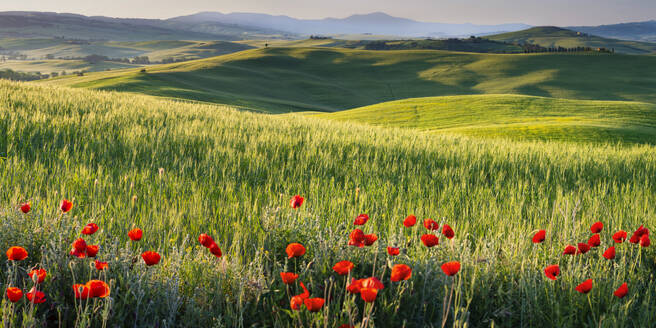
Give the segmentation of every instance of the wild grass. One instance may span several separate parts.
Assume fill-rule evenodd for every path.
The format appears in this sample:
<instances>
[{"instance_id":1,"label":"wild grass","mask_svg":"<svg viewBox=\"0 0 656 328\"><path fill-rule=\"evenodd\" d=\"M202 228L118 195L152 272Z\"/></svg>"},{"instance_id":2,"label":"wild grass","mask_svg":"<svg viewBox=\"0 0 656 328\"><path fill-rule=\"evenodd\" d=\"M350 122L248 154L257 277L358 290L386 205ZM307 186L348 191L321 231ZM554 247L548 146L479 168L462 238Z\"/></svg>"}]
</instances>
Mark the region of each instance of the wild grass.
<instances>
[{"instance_id":1,"label":"wild grass","mask_svg":"<svg viewBox=\"0 0 656 328\"><path fill-rule=\"evenodd\" d=\"M617 146L477 139L332 121L298 115L276 116L242 112L221 106L191 104L143 96L2 82L0 88L0 197L1 247L24 246L31 255L20 267L40 264L50 272L42 287L49 300L32 314L27 303L16 304L14 327L33 319L40 325L65 326L224 327L335 327L352 319L362 324L363 300L343 293L344 279L330 269L340 259L355 262L354 277L379 276L385 285L373 307L369 326L404 327L445 326L463 327L516 326L637 327L654 322L654 251L629 244L618 245L618 259L610 262L599 255L611 243L610 234L618 229L632 231L640 225L654 227L656 153L653 146ZM99 275L85 261L69 257L68 250L86 222L96 222L102 229L88 239L102 247L97 258L110 263L104 280L111 284L111 297L90 305L76 305L70 285ZM325 297L331 301L320 313L290 311L288 295L301 293L295 285L288 291L279 278L280 271L296 271L313 296ZM424 227L404 228L401 222L410 213L450 224L457 234L451 242L441 237L440 245L429 250L418 241ZM603 220L602 246L581 257L560 256L564 245L588 240L589 225ZM372 248L347 247L348 233L359 212L372 216L364 231L380 236ZM215 258L195 241L202 231L212 235L224 252L222 259ZM398 262L413 267L412 279L401 283L389 282L389 267ZM161 264L147 269L137 256L144 250L157 250L163 257ZM296 260L286 260L285 246L292 241L306 245L308 253ZM463 267L455 279L445 277L438 266L449 260L459 260ZM563 272L557 281L547 280L542 271L546 265L559 263ZM578 294L573 287L591 277L595 285L588 295ZM73 211L60 217L57 205L63 197L74 201ZM128 241L127 230L142 227L145 237L138 243ZM289 198L296 193L307 197L299 210L289 208ZM530 238L537 229L547 229L547 240L534 246ZM621 301L611 294L625 280L630 293ZM392 259L383 250L390 244L402 247L402 254ZM14 205L30 201L34 211L24 216ZM451 303L444 300L452 285L454 290ZM12 266L2 257L0 266L9 270ZM0 282L5 289L8 275L1 274ZM2 311L11 310L5 299Z\"/></svg>"}]
</instances>

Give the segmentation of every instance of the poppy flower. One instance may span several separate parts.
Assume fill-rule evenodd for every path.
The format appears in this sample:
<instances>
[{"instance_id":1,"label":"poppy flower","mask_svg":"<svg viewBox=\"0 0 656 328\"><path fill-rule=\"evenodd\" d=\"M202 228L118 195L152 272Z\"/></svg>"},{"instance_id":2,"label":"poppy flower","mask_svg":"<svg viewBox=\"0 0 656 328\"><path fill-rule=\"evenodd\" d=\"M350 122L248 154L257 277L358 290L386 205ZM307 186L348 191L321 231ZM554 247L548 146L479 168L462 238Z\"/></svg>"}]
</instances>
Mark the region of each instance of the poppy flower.
<instances>
[{"instance_id":1,"label":"poppy flower","mask_svg":"<svg viewBox=\"0 0 656 328\"><path fill-rule=\"evenodd\" d=\"M345 324L340 325L338 328L355 328L355 326L345 323Z\"/></svg>"},{"instance_id":2,"label":"poppy flower","mask_svg":"<svg viewBox=\"0 0 656 328\"><path fill-rule=\"evenodd\" d=\"M532 238L532 242L535 243L541 243L545 240L546 236L546 231L544 230L539 230L537 233L536 232Z\"/></svg>"},{"instance_id":3,"label":"poppy flower","mask_svg":"<svg viewBox=\"0 0 656 328\"><path fill-rule=\"evenodd\" d=\"M417 219L415 215L409 215L404 219L403 224L406 227L410 227L414 226L417 222Z\"/></svg>"},{"instance_id":4,"label":"poppy flower","mask_svg":"<svg viewBox=\"0 0 656 328\"><path fill-rule=\"evenodd\" d=\"M33 282L39 284L43 283L47 275L47 274L46 270L42 269L38 269L30 271L28 275L29 275Z\"/></svg>"},{"instance_id":5,"label":"poppy flower","mask_svg":"<svg viewBox=\"0 0 656 328\"><path fill-rule=\"evenodd\" d=\"M296 195L292 197L290 201L290 206L294 209L298 208L303 204L304 200L304 198L299 195Z\"/></svg>"},{"instance_id":6,"label":"poppy flower","mask_svg":"<svg viewBox=\"0 0 656 328\"><path fill-rule=\"evenodd\" d=\"M99 229L98 225L94 223L88 223L83 229L81 233L85 235L91 235L98 231Z\"/></svg>"},{"instance_id":7,"label":"poppy flower","mask_svg":"<svg viewBox=\"0 0 656 328\"><path fill-rule=\"evenodd\" d=\"M305 254L306 250L304 246L302 244L298 243L290 243L286 248L286 252L288 256L288 258L299 257Z\"/></svg>"},{"instance_id":8,"label":"poppy flower","mask_svg":"<svg viewBox=\"0 0 656 328\"><path fill-rule=\"evenodd\" d=\"M396 256L400 254L400 249L397 247L387 247L387 250L388 254L392 256Z\"/></svg>"},{"instance_id":9,"label":"poppy flower","mask_svg":"<svg viewBox=\"0 0 656 328\"><path fill-rule=\"evenodd\" d=\"M353 246L362 247L364 246L365 236L362 230L358 229L354 229L349 235L349 240L348 245Z\"/></svg>"},{"instance_id":10,"label":"poppy flower","mask_svg":"<svg viewBox=\"0 0 656 328\"><path fill-rule=\"evenodd\" d=\"M74 285L73 286L74 294L76 299L87 299L89 296L89 289L86 285L76 284Z\"/></svg>"},{"instance_id":11,"label":"poppy flower","mask_svg":"<svg viewBox=\"0 0 656 328\"><path fill-rule=\"evenodd\" d=\"M222 252L218 245L216 243L212 243L212 244L209 248L210 253L216 256L216 257L220 257L222 256Z\"/></svg>"},{"instance_id":12,"label":"poppy flower","mask_svg":"<svg viewBox=\"0 0 656 328\"><path fill-rule=\"evenodd\" d=\"M346 275L354 268L354 264L352 262L343 260L345 261L343 261L337 262L333 267L333 269L337 274L342 275Z\"/></svg>"},{"instance_id":13,"label":"poppy flower","mask_svg":"<svg viewBox=\"0 0 656 328\"><path fill-rule=\"evenodd\" d=\"M447 262L443 264L442 264L441 268L444 273L448 276L453 276L459 272L461 265L460 263L456 261L451 261L453 262Z\"/></svg>"},{"instance_id":14,"label":"poppy flower","mask_svg":"<svg viewBox=\"0 0 656 328\"><path fill-rule=\"evenodd\" d=\"M373 244L378 238L376 234L367 234L366 236L365 234L364 244L365 246L369 246L373 245Z\"/></svg>"},{"instance_id":15,"label":"poppy flower","mask_svg":"<svg viewBox=\"0 0 656 328\"><path fill-rule=\"evenodd\" d=\"M352 294L359 294L362 287L362 281L363 280L359 279L352 278L352 279L351 283L347 286L347 291Z\"/></svg>"},{"instance_id":16,"label":"poppy flower","mask_svg":"<svg viewBox=\"0 0 656 328\"><path fill-rule=\"evenodd\" d=\"M281 272L280 275L283 282L285 284L289 285L294 283L298 277L298 274L296 274L292 272Z\"/></svg>"},{"instance_id":17,"label":"poppy flower","mask_svg":"<svg viewBox=\"0 0 656 328\"><path fill-rule=\"evenodd\" d=\"M63 199L60 204L60 209L63 213L67 213L68 212L72 209L73 205L69 200L65 199Z\"/></svg>"},{"instance_id":18,"label":"poppy flower","mask_svg":"<svg viewBox=\"0 0 656 328\"><path fill-rule=\"evenodd\" d=\"M86 250L83 252L79 252L77 249L73 248L69 253L69 254L78 258L85 258L86 256Z\"/></svg>"},{"instance_id":19,"label":"poppy flower","mask_svg":"<svg viewBox=\"0 0 656 328\"><path fill-rule=\"evenodd\" d=\"M590 249L590 245L586 243L578 243L578 249L577 254L583 254L587 253Z\"/></svg>"},{"instance_id":20,"label":"poppy flower","mask_svg":"<svg viewBox=\"0 0 656 328\"><path fill-rule=\"evenodd\" d=\"M556 280L558 275L560 274L560 269L558 265L548 265L544 270L546 277L552 280Z\"/></svg>"},{"instance_id":21,"label":"poppy flower","mask_svg":"<svg viewBox=\"0 0 656 328\"><path fill-rule=\"evenodd\" d=\"M29 203L25 203L21 205L20 206L20 211L25 214L29 213L31 209L31 207Z\"/></svg>"},{"instance_id":22,"label":"poppy flower","mask_svg":"<svg viewBox=\"0 0 656 328\"><path fill-rule=\"evenodd\" d=\"M397 282L403 280L407 280L411 278L412 274L412 270L408 265L402 264L395 264L392 269L390 280L393 282Z\"/></svg>"},{"instance_id":23,"label":"poppy flower","mask_svg":"<svg viewBox=\"0 0 656 328\"><path fill-rule=\"evenodd\" d=\"M616 255L615 248L614 246L611 246L602 254L604 258L611 260L614 259Z\"/></svg>"},{"instance_id":24,"label":"poppy flower","mask_svg":"<svg viewBox=\"0 0 656 328\"><path fill-rule=\"evenodd\" d=\"M23 293L21 289L16 287L10 287L6 289L6 295L10 302L15 303L19 301L22 297Z\"/></svg>"},{"instance_id":25,"label":"poppy flower","mask_svg":"<svg viewBox=\"0 0 656 328\"><path fill-rule=\"evenodd\" d=\"M649 230L645 228L641 225L633 234L629 241L632 243L636 244L639 243L641 237L646 234L648 235L649 234Z\"/></svg>"},{"instance_id":26,"label":"poppy flower","mask_svg":"<svg viewBox=\"0 0 656 328\"><path fill-rule=\"evenodd\" d=\"M144 261L147 266L150 266L158 264L161 258L161 256L156 252L151 251L147 251L141 254Z\"/></svg>"},{"instance_id":27,"label":"poppy flower","mask_svg":"<svg viewBox=\"0 0 656 328\"><path fill-rule=\"evenodd\" d=\"M109 267L107 262L103 262L98 260L95 260L95 268L98 270L104 270Z\"/></svg>"},{"instance_id":28,"label":"poppy flower","mask_svg":"<svg viewBox=\"0 0 656 328\"><path fill-rule=\"evenodd\" d=\"M72 245L75 250L79 252L86 252L87 246L87 245L84 239L83 238L79 238L75 240Z\"/></svg>"},{"instance_id":29,"label":"poppy flower","mask_svg":"<svg viewBox=\"0 0 656 328\"><path fill-rule=\"evenodd\" d=\"M567 245L564 250L563 253L563 255L574 255L576 252L577 248L571 245Z\"/></svg>"},{"instance_id":30,"label":"poppy flower","mask_svg":"<svg viewBox=\"0 0 656 328\"><path fill-rule=\"evenodd\" d=\"M354 225L362 225L366 224L369 219L369 216L366 214L361 214L357 216L354 222Z\"/></svg>"},{"instance_id":31,"label":"poppy flower","mask_svg":"<svg viewBox=\"0 0 656 328\"><path fill-rule=\"evenodd\" d=\"M645 247L649 247L650 245L650 239L648 234L644 234L640 239L640 246Z\"/></svg>"},{"instance_id":32,"label":"poppy flower","mask_svg":"<svg viewBox=\"0 0 656 328\"><path fill-rule=\"evenodd\" d=\"M95 298L94 297L102 298L106 297L110 295L110 289L108 285L103 281L97 280L89 280L85 286L88 288L89 292L89 297Z\"/></svg>"},{"instance_id":33,"label":"poppy flower","mask_svg":"<svg viewBox=\"0 0 656 328\"><path fill-rule=\"evenodd\" d=\"M365 302L370 303L375 301L377 296L378 290L379 289L371 288L362 288L360 292L361 297Z\"/></svg>"},{"instance_id":34,"label":"poppy flower","mask_svg":"<svg viewBox=\"0 0 656 328\"><path fill-rule=\"evenodd\" d=\"M588 246L589 245L592 247L597 247L601 244L600 237L598 234L594 234L589 238L588 242Z\"/></svg>"},{"instance_id":35,"label":"poppy flower","mask_svg":"<svg viewBox=\"0 0 656 328\"><path fill-rule=\"evenodd\" d=\"M576 290L577 291L583 294L587 294L592 288L593 281L591 280L593 279L589 279L580 284L575 288Z\"/></svg>"},{"instance_id":36,"label":"poppy flower","mask_svg":"<svg viewBox=\"0 0 656 328\"><path fill-rule=\"evenodd\" d=\"M596 234L597 233L601 232L603 228L603 223L601 222L595 222L590 228L591 232Z\"/></svg>"},{"instance_id":37,"label":"poppy flower","mask_svg":"<svg viewBox=\"0 0 656 328\"><path fill-rule=\"evenodd\" d=\"M432 219L429 218L425 219L423 224L426 229L431 230L438 230L439 228L439 224L435 221Z\"/></svg>"},{"instance_id":38,"label":"poppy flower","mask_svg":"<svg viewBox=\"0 0 656 328\"><path fill-rule=\"evenodd\" d=\"M24 248L17 246L13 246L8 249L6 253L8 260L15 261L21 261L27 258L28 257L28 253Z\"/></svg>"},{"instance_id":39,"label":"poppy flower","mask_svg":"<svg viewBox=\"0 0 656 328\"><path fill-rule=\"evenodd\" d=\"M308 298L304 300L304 303L309 312L317 312L323 307L324 303L325 302L323 298Z\"/></svg>"},{"instance_id":40,"label":"poppy flower","mask_svg":"<svg viewBox=\"0 0 656 328\"><path fill-rule=\"evenodd\" d=\"M423 244L427 247L431 247L435 246L439 244L439 238L436 236L432 234L425 234L421 236L421 240Z\"/></svg>"},{"instance_id":41,"label":"poppy flower","mask_svg":"<svg viewBox=\"0 0 656 328\"><path fill-rule=\"evenodd\" d=\"M628 291L628 287L626 282L625 282L616 290L614 291L613 295L619 298L622 298L627 295Z\"/></svg>"},{"instance_id":42,"label":"poppy flower","mask_svg":"<svg viewBox=\"0 0 656 328\"><path fill-rule=\"evenodd\" d=\"M621 230L614 233L612 237L615 243L620 243L624 242L627 238L627 233L628 232Z\"/></svg>"},{"instance_id":43,"label":"poppy flower","mask_svg":"<svg viewBox=\"0 0 656 328\"><path fill-rule=\"evenodd\" d=\"M32 303L37 304L41 304L45 302L46 300L44 292L38 291L35 287L31 287L33 288L26 294L26 298Z\"/></svg>"},{"instance_id":44,"label":"poppy flower","mask_svg":"<svg viewBox=\"0 0 656 328\"><path fill-rule=\"evenodd\" d=\"M374 277L369 277L371 278L362 279L361 284L362 288L374 288L380 290L384 289L384 285L383 284L378 278Z\"/></svg>"},{"instance_id":45,"label":"poppy flower","mask_svg":"<svg viewBox=\"0 0 656 328\"><path fill-rule=\"evenodd\" d=\"M442 229L442 233L446 238L451 239L455 236L453 229L447 224L445 224Z\"/></svg>"},{"instance_id":46,"label":"poppy flower","mask_svg":"<svg viewBox=\"0 0 656 328\"><path fill-rule=\"evenodd\" d=\"M99 250L99 246L97 245L87 245L86 252L87 256L90 257L95 257L97 254Z\"/></svg>"},{"instance_id":47,"label":"poppy flower","mask_svg":"<svg viewBox=\"0 0 656 328\"><path fill-rule=\"evenodd\" d=\"M201 233L198 238L199 243L203 246L207 248L209 248L215 243L213 239L208 235L204 233Z\"/></svg>"},{"instance_id":48,"label":"poppy flower","mask_svg":"<svg viewBox=\"0 0 656 328\"><path fill-rule=\"evenodd\" d=\"M303 283L301 281L299 284L304 291L303 293L293 296L290 300L290 308L293 310L300 310L300 307L304 304L304 300L310 296L310 294Z\"/></svg>"},{"instance_id":49,"label":"poppy flower","mask_svg":"<svg viewBox=\"0 0 656 328\"><path fill-rule=\"evenodd\" d=\"M143 231L141 229L137 228L133 229L128 232L128 237L133 241L140 241L143 235Z\"/></svg>"}]
</instances>

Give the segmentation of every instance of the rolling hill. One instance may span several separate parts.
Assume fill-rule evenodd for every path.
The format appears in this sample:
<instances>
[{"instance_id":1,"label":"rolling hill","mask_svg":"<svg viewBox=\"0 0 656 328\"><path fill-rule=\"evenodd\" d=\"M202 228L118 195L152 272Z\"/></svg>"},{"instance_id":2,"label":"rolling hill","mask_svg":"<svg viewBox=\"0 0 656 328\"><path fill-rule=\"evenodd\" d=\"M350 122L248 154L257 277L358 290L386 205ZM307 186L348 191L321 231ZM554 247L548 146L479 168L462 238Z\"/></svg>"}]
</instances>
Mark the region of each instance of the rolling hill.
<instances>
[{"instance_id":1,"label":"rolling hill","mask_svg":"<svg viewBox=\"0 0 656 328\"><path fill-rule=\"evenodd\" d=\"M187 62L149 67L145 74L138 69L88 74L83 77L65 77L41 82L85 88L134 92L159 96L228 104L277 113L295 111L337 111L412 97L482 94L518 94L573 99L638 101L656 103L656 71L644 69L656 65L656 56L640 56L591 54L582 55L560 54L528 54L513 55L464 53L441 51L371 51L329 48L270 48L249 50L222 56Z\"/></svg>"},{"instance_id":2,"label":"rolling hill","mask_svg":"<svg viewBox=\"0 0 656 328\"><path fill-rule=\"evenodd\" d=\"M652 42L656 42L656 20L649 20L651 21L611 24L596 26L578 26L566 27L569 29L599 36L619 39Z\"/></svg>"},{"instance_id":3,"label":"rolling hill","mask_svg":"<svg viewBox=\"0 0 656 328\"><path fill-rule=\"evenodd\" d=\"M556 27L550 26L536 27L520 31L494 35L487 36L485 37L491 40L509 42L521 44L527 43L539 45L543 47L562 47L566 48L585 47L614 49L616 53L637 54L647 54L656 52L656 43L652 43L605 38Z\"/></svg>"}]
</instances>

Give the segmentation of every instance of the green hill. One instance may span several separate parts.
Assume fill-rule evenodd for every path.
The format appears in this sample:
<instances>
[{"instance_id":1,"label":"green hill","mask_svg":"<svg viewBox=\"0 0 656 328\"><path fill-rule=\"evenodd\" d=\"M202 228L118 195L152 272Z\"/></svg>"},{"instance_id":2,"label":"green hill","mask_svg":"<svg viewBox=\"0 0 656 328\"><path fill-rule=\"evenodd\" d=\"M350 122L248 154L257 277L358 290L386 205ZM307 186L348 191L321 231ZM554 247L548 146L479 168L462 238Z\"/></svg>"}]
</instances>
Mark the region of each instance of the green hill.
<instances>
[{"instance_id":1,"label":"green hill","mask_svg":"<svg viewBox=\"0 0 656 328\"><path fill-rule=\"evenodd\" d=\"M548 26L543 27L536 27L520 31L488 36L484 37L491 40L523 44L536 44L545 47L560 47L569 48L584 47L614 49L616 53L637 54L646 54L656 52L656 43L633 41L605 38L556 27Z\"/></svg>"},{"instance_id":2,"label":"green hill","mask_svg":"<svg viewBox=\"0 0 656 328\"><path fill-rule=\"evenodd\" d=\"M271 112L310 111L336 111L365 106L387 101L416 97L481 94L519 94L560 98L635 101L656 103L656 70L645 69L656 66L656 56L642 56L590 54L582 55L552 54L523 54L513 55L464 53L440 51L372 51L326 48L270 48L250 50L201 60L149 67L146 74L137 69L89 74L83 77L69 77L50 80L45 83L103 90L114 90L234 105Z\"/></svg>"},{"instance_id":3,"label":"green hill","mask_svg":"<svg viewBox=\"0 0 656 328\"><path fill-rule=\"evenodd\" d=\"M475 95L473 96L454 96L408 99L385 103L334 113L318 115L319 117L343 121L354 121L377 125L408 128L451 134L461 134L482 137L500 137L529 140L552 140L596 142L656 143L656 104L633 102L572 100L516 95Z\"/></svg>"}]
</instances>

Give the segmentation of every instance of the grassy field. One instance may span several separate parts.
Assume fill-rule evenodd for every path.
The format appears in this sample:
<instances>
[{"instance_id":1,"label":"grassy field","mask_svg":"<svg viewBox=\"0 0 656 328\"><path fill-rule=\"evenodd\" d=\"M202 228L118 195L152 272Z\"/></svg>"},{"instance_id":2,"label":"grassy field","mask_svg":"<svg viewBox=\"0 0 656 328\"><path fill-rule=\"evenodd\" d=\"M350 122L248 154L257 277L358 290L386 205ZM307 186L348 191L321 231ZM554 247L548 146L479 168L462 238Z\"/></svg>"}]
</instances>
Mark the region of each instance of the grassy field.
<instances>
[{"instance_id":1,"label":"grassy field","mask_svg":"<svg viewBox=\"0 0 656 328\"><path fill-rule=\"evenodd\" d=\"M652 228L656 219L655 201L656 149L648 145L622 147L602 145L476 139L334 121L300 115L264 115L213 105L193 104L139 95L0 82L0 222L0 246L25 246L30 257L14 266L1 257L0 265L10 271L0 276L3 289L9 283L28 290L32 284L22 270L39 264L49 272L40 289L46 293L46 303L31 306L24 300L12 306L5 297L1 304L4 323L14 327L35 321L66 326L99 326L174 327L335 327L351 321L361 327L386 326L525 327L637 327L655 321L653 284L656 256L652 247L644 248L630 243L616 244L617 258L610 262L599 255L613 242L609 235L621 229L631 232L641 225ZM379 277L385 286L371 305L344 291L346 279L330 269L340 259L355 262L351 277ZM100 273L89 267L90 259L75 259L68 254L83 225L95 221L101 229L86 241L100 245L99 260L108 262L109 269ZM313 296L329 300L318 313L290 310L289 296L301 293L297 284L285 287L278 273L296 271ZM76 303L71 285L97 278L110 284L111 297ZM601 246L581 256L561 256L564 245L588 241L590 225L598 219L604 223ZM425 217L453 226L455 239L440 237L440 245L427 249L418 238L427 231L421 223ZM346 246L355 216L367 212L372 219L361 229L380 237L371 247L360 248ZM201 232L211 234L224 252L218 260L195 240ZM408 281L390 282L390 267L398 262L411 266L413 275ZM300 242L308 248L304 256L288 260L284 250L289 242ZM138 255L147 249L162 253L162 263L147 268ZM440 264L456 260L463 267L452 279L441 273ZM563 273L555 282L546 278L543 271L548 264L559 264ZM573 288L586 279L595 280L590 294L580 294ZM127 231L138 226L145 232L141 242L129 242ZM299 209L290 209L288 200L297 193L307 198ZM621 300L611 294L623 282L628 282L629 294ZM64 197L73 201L72 211L61 215L57 206ZM546 241L538 245L530 242L537 229L546 229ZM402 220L413 213L421 222L411 228L403 228ZM15 206L30 201L33 210L25 216ZM398 257L387 256L385 246L401 247ZM639 104L627 104L634 112L649 111Z\"/></svg>"},{"instance_id":2,"label":"grassy field","mask_svg":"<svg viewBox=\"0 0 656 328\"><path fill-rule=\"evenodd\" d=\"M454 133L479 137L495 137L531 140L554 140L605 143L621 142L630 143L656 143L656 105L636 102L575 100L513 95L475 95L473 96L451 96L408 99L384 103L333 113L322 114L318 117L344 121L353 121L375 125L409 128L448 134Z\"/></svg>"},{"instance_id":3,"label":"grassy field","mask_svg":"<svg viewBox=\"0 0 656 328\"><path fill-rule=\"evenodd\" d=\"M544 47L562 47L566 48L585 47L614 49L616 53L637 54L648 54L656 52L656 43L633 41L615 39L599 37L594 35L582 34L571 30L555 27L536 27L525 30L489 36L484 37L491 40L519 43L537 44Z\"/></svg>"},{"instance_id":4,"label":"grassy field","mask_svg":"<svg viewBox=\"0 0 656 328\"><path fill-rule=\"evenodd\" d=\"M67 77L42 82L90 89L127 91L159 96L228 104L275 113L295 111L336 111L413 97L484 94L519 94L571 99L617 100L656 103L656 71L644 68L656 65L656 57L648 56L610 55L522 54L515 55L479 54L439 51L371 51L330 48L270 48L249 50L222 56L189 62L149 67L146 74L133 70L97 73L81 77Z\"/></svg>"},{"instance_id":5,"label":"grassy field","mask_svg":"<svg viewBox=\"0 0 656 328\"><path fill-rule=\"evenodd\" d=\"M105 61L93 64L82 60L35 60L31 61L13 60L2 62L0 62L0 70L7 69L23 72L39 72L43 74L49 74L53 72L61 73L65 70L68 74L74 71L86 71L90 72L139 67L139 65L135 65L115 62Z\"/></svg>"}]
</instances>

